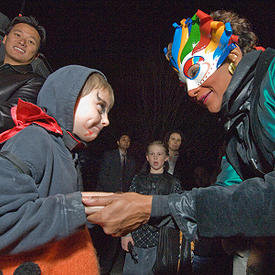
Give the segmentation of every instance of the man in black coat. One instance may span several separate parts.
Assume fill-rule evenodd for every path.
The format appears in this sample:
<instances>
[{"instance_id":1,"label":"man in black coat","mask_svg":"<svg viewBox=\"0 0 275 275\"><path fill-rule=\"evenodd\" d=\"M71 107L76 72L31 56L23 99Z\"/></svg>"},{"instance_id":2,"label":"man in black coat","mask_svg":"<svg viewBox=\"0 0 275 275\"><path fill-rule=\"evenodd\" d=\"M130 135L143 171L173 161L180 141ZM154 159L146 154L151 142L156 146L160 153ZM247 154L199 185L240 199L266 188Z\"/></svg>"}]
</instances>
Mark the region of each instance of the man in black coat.
<instances>
[{"instance_id":1,"label":"man in black coat","mask_svg":"<svg viewBox=\"0 0 275 275\"><path fill-rule=\"evenodd\" d=\"M34 73L30 63L36 58L41 45L45 42L46 36L45 29L32 17L23 16L19 17L15 17L10 23L7 28L2 42L5 48L5 53L3 63L0 63L0 133L14 126L10 111L11 107L17 104L19 98L32 103L36 103L38 93L45 80L44 78Z\"/></svg>"},{"instance_id":2,"label":"man in black coat","mask_svg":"<svg viewBox=\"0 0 275 275\"><path fill-rule=\"evenodd\" d=\"M110 151L105 151L100 168L99 173L97 185L97 191L111 192L127 192L130 186L132 180L135 173L135 169L136 165L134 158L127 153L127 151L130 146L130 138L127 134L123 134L118 138L117 142L118 148Z\"/></svg>"},{"instance_id":3,"label":"man in black coat","mask_svg":"<svg viewBox=\"0 0 275 275\"><path fill-rule=\"evenodd\" d=\"M131 142L129 135L123 133L116 141L118 148L110 151L105 151L101 164L97 184L97 191L112 192L127 192L130 186L132 180L135 174L136 164L135 159L127 153ZM101 228L96 227L91 235L95 246L98 252L101 269L101 274L109 274L116 260L123 252L120 243L120 238L115 238L104 234Z\"/></svg>"}]
</instances>

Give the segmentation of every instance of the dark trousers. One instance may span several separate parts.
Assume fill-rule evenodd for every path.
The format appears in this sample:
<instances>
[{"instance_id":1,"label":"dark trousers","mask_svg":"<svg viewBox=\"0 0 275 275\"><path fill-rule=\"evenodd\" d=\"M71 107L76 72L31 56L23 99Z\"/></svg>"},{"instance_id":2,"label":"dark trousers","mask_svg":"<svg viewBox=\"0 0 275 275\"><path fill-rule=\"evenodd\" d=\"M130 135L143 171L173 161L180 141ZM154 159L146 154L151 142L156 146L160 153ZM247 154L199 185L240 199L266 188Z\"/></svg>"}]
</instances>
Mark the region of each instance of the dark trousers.
<instances>
[{"instance_id":1,"label":"dark trousers","mask_svg":"<svg viewBox=\"0 0 275 275\"><path fill-rule=\"evenodd\" d=\"M194 255L193 260L192 266L193 268L193 274L196 275L231 275L232 273L232 256L222 256L208 257L204 257L196 255Z\"/></svg>"},{"instance_id":2,"label":"dark trousers","mask_svg":"<svg viewBox=\"0 0 275 275\"><path fill-rule=\"evenodd\" d=\"M97 226L96 226L89 230L91 231L90 232L93 243L98 255L100 267L101 275L110 273L114 264L120 253L122 253L121 242L119 237L114 237L105 234L101 227Z\"/></svg>"}]
</instances>

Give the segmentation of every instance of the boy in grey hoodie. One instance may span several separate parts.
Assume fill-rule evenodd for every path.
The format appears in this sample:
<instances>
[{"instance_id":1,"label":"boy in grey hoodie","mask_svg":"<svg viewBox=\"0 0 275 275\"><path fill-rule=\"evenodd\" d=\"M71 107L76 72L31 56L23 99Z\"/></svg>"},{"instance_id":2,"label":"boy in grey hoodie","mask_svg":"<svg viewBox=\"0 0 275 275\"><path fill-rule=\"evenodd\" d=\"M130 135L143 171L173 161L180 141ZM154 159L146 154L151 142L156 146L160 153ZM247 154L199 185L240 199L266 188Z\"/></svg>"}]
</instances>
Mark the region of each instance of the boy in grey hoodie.
<instances>
[{"instance_id":1,"label":"boy in grey hoodie","mask_svg":"<svg viewBox=\"0 0 275 275\"><path fill-rule=\"evenodd\" d=\"M0 135L0 142L6 141L2 149L10 154L25 164L29 170L31 174L21 173L13 162L4 158L0 158L0 270L11 272L19 265L25 262L31 261L38 264L43 274L98 274L98 269L96 257L85 225L86 221L85 209L81 201L82 195L78 188L80 184L80 178L76 168L77 164L76 155L77 150L96 138L102 128L109 125L108 113L114 102L113 91L105 76L99 71L76 65L72 65L60 69L50 75L44 84L38 97L37 106L20 100L11 112L16 126Z\"/></svg>"}]
</instances>

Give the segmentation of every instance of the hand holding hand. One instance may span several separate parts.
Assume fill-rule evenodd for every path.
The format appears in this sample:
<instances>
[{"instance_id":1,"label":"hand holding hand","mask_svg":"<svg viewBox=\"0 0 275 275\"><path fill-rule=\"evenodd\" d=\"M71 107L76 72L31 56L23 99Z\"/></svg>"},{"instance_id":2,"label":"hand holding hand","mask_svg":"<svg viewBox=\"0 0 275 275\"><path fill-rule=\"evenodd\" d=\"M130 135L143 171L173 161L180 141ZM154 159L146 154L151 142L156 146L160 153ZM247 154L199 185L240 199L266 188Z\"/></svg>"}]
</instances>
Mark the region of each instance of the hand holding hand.
<instances>
[{"instance_id":1,"label":"hand holding hand","mask_svg":"<svg viewBox=\"0 0 275 275\"><path fill-rule=\"evenodd\" d=\"M106 196L89 196L83 195L82 201L85 206L85 212L87 216L87 220L92 223L101 225L103 229L106 234L110 234L114 236L123 236L139 227L140 225L144 224L149 220L151 211L152 203L152 196L143 195L135 193L130 192L128 193L115 194ZM104 206L104 208L100 210L95 212L90 206Z\"/></svg>"}]
</instances>

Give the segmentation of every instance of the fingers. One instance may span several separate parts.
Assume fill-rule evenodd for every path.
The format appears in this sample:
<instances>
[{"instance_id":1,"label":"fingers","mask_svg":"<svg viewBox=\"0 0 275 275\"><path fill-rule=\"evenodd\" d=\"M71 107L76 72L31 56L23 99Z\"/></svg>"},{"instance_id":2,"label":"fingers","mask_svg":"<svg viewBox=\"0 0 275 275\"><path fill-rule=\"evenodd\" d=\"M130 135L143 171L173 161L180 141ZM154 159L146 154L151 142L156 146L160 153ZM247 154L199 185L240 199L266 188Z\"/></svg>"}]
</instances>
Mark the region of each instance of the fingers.
<instances>
[{"instance_id":1,"label":"fingers","mask_svg":"<svg viewBox=\"0 0 275 275\"><path fill-rule=\"evenodd\" d=\"M93 196L91 197L83 195L83 202L85 206L85 211L87 216L87 220L94 224L99 224L103 229L106 234L109 234L115 237L122 236L126 235L127 233L131 232L141 225L147 222L150 216L152 200L152 196L148 196L135 193L125 193L121 194L115 194L107 196ZM97 212L96 210L90 207L104 207L102 208L96 208Z\"/></svg>"},{"instance_id":2,"label":"fingers","mask_svg":"<svg viewBox=\"0 0 275 275\"><path fill-rule=\"evenodd\" d=\"M127 237L126 238L122 237L121 239L121 243L122 249L126 251L127 253L128 251L128 241L129 241Z\"/></svg>"},{"instance_id":3,"label":"fingers","mask_svg":"<svg viewBox=\"0 0 275 275\"><path fill-rule=\"evenodd\" d=\"M93 192L82 192L82 202L87 206L105 206L109 204L112 200L111 196L115 193Z\"/></svg>"},{"instance_id":4,"label":"fingers","mask_svg":"<svg viewBox=\"0 0 275 275\"><path fill-rule=\"evenodd\" d=\"M86 206L85 209L85 213L86 215L90 215L94 213L103 209L105 207L103 206Z\"/></svg>"}]
</instances>

